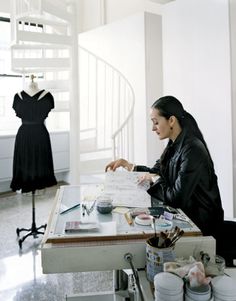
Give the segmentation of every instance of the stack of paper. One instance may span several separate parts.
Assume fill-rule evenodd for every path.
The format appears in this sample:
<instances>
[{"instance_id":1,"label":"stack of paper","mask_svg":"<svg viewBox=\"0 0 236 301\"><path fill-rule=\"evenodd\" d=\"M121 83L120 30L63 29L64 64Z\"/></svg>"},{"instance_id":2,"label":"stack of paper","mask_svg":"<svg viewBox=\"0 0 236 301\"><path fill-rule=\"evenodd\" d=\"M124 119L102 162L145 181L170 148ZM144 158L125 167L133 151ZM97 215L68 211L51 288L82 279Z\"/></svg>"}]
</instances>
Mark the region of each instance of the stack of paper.
<instances>
[{"instance_id":1,"label":"stack of paper","mask_svg":"<svg viewBox=\"0 0 236 301\"><path fill-rule=\"evenodd\" d=\"M145 191L149 188L149 184L145 183L139 184L139 178L145 173L141 172L134 172L118 171L113 172L107 172L106 174L104 188L104 194L110 196L113 201L113 206L137 207L151 207L151 200L150 195Z\"/></svg>"}]
</instances>

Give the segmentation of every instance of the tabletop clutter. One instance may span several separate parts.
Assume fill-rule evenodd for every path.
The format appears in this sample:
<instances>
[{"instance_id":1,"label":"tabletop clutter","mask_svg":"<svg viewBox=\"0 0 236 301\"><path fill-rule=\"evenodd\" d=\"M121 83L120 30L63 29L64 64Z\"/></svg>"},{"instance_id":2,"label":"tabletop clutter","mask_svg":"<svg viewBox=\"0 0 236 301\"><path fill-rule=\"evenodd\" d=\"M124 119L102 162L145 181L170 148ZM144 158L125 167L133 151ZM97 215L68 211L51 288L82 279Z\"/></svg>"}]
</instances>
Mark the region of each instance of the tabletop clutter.
<instances>
[{"instance_id":1,"label":"tabletop clutter","mask_svg":"<svg viewBox=\"0 0 236 301\"><path fill-rule=\"evenodd\" d=\"M178 241L184 234L184 230L174 224L174 220L178 220L188 224L190 221L184 214L180 214L176 209L167 206L163 208L129 208L124 214L125 219L129 227L138 226L151 226L154 230L154 235L147 239L146 244L146 275L148 280L154 288L155 301L232 301L236 301L236 286L232 278L224 274L225 263L224 258L217 255L212 258L202 250L197 258L191 256L187 259L180 258L176 258L175 250L175 246ZM80 205L77 204L61 212L62 215L76 208L80 208L83 217L90 216L96 207L98 214L111 214L115 208L111 198L102 195L91 202L85 202ZM70 233L85 229L91 231L99 230L99 224L92 223L88 224L80 221L72 222L67 220L65 232Z\"/></svg>"},{"instance_id":2,"label":"tabletop clutter","mask_svg":"<svg viewBox=\"0 0 236 301\"><path fill-rule=\"evenodd\" d=\"M174 250L176 243L185 232L178 227L174 227L169 230L162 231L157 235L155 226L156 222L154 217L153 222L155 232L154 236L148 239L146 243L146 272L147 278L154 286L154 291L155 301L214 301L236 301L236 286L231 277L224 275L225 261L221 256L215 255L212 259L208 254L201 251L197 259L191 256L187 259L180 258L176 258Z\"/></svg>"}]
</instances>

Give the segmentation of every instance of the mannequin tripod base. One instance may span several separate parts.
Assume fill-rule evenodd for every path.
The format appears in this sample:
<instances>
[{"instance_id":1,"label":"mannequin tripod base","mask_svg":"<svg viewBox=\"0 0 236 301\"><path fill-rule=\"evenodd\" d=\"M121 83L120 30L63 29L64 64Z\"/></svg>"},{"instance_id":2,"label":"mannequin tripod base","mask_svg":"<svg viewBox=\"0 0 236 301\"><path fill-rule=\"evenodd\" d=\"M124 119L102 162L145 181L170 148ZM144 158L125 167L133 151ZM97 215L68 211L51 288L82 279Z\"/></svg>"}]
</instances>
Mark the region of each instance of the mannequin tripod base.
<instances>
[{"instance_id":1,"label":"mannequin tripod base","mask_svg":"<svg viewBox=\"0 0 236 301\"><path fill-rule=\"evenodd\" d=\"M32 235L34 238L38 238L38 234L44 234L44 231L40 231L38 230L43 229L45 230L47 226L47 224L43 225L39 226L41 227L36 227L35 223L32 223L32 224L31 228L27 229L28 228L17 228L16 231L18 237L20 236L20 232L23 231L30 232L18 240L18 242L20 249L22 248L22 244L23 242L27 237Z\"/></svg>"},{"instance_id":2,"label":"mannequin tripod base","mask_svg":"<svg viewBox=\"0 0 236 301\"><path fill-rule=\"evenodd\" d=\"M33 236L34 238L38 238L38 234L44 234L45 230L47 226L47 224L41 225L40 227L36 227L35 216L35 191L33 191L32 194L32 223L31 228L17 228L16 231L17 237L19 238L18 243L21 250L22 246L22 244L25 239L30 236ZM20 236L20 232L24 231L28 232L30 232L21 238L18 237ZM44 229L44 231L39 231L42 229Z\"/></svg>"}]
</instances>

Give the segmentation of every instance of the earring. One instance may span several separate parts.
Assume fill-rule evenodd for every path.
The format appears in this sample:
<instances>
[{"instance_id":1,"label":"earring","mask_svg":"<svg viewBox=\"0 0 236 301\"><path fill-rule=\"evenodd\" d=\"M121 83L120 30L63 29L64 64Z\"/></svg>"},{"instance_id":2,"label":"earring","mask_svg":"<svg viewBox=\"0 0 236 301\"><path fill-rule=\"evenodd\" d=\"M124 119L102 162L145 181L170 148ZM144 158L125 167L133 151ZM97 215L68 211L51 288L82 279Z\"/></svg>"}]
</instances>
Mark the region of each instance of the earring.
<instances>
[{"instance_id":1,"label":"earring","mask_svg":"<svg viewBox=\"0 0 236 301\"><path fill-rule=\"evenodd\" d=\"M170 130L173 130L173 127L170 127Z\"/></svg>"}]
</instances>

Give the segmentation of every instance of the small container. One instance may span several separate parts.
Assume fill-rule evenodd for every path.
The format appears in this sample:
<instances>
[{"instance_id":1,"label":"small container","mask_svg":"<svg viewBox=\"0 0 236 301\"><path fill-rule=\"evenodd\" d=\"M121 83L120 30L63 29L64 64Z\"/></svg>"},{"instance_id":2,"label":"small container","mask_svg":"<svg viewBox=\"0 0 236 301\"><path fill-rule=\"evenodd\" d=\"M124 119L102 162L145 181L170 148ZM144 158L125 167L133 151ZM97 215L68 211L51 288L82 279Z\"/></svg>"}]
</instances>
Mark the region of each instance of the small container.
<instances>
[{"instance_id":1,"label":"small container","mask_svg":"<svg viewBox=\"0 0 236 301\"><path fill-rule=\"evenodd\" d=\"M107 214L111 213L111 212L113 209L112 201L110 197L106 196L100 196L97 200L97 207L96 207L98 212L102 214Z\"/></svg>"},{"instance_id":2,"label":"small container","mask_svg":"<svg viewBox=\"0 0 236 301\"><path fill-rule=\"evenodd\" d=\"M224 275L225 265L226 267L225 259L222 257L218 255L217 254L214 258L215 264L219 273L219 275Z\"/></svg>"},{"instance_id":3,"label":"small container","mask_svg":"<svg viewBox=\"0 0 236 301\"><path fill-rule=\"evenodd\" d=\"M224 275L225 265L225 259L222 257L218 255L216 255L206 264L205 268L207 275L209 275L213 277L221 275Z\"/></svg>"},{"instance_id":4,"label":"small container","mask_svg":"<svg viewBox=\"0 0 236 301\"><path fill-rule=\"evenodd\" d=\"M151 282L153 282L156 274L163 272L164 268L164 263L167 262L171 262L175 261L176 255L174 249L174 247L162 248L158 248L154 246L158 237L154 237L156 236L149 238L146 242L146 273L147 279Z\"/></svg>"},{"instance_id":5,"label":"small container","mask_svg":"<svg viewBox=\"0 0 236 301\"><path fill-rule=\"evenodd\" d=\"M139 225L145 226L149 226L151 225L153 221L153 217L150 215L144 214L140 214L136 216L135 219L135 223L137 223Z\"/></svg>"},{"instance_id":6,"label":"small container","mask_svg":"<svg viewBox=\"0 0 236 301\"><path fill-rule=\"evenodd\" d=\"M155 227L157 231L162 231L171 230L173 226L173 225L172 221L171 221L161 218L157 219L155 219ZM152 223L152 228L154 228L154 226Z\"/></svg>"}]
</instances>

